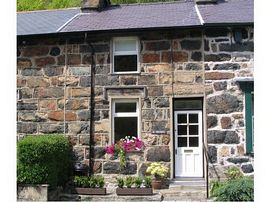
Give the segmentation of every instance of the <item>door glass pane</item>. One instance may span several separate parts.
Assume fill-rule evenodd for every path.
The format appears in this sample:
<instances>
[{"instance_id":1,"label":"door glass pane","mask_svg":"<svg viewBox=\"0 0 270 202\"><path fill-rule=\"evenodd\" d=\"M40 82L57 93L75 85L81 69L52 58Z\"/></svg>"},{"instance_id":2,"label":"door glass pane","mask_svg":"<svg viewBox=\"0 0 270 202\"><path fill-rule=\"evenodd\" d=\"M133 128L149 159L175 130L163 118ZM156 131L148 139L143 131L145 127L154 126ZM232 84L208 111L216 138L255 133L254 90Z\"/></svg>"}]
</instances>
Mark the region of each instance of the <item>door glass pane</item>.
<instances>
[{"instance_id":1,"label":"door glass pane","mask_svg":"<svg viewBox=\"0 0 270 202\"><path fill-rule=\"evenodd\" d=\"M132 103L115 103L115 111L116 113L123 112L136 112L136 102Z\"/></svg>"},{"instance_id":2,"label":"door glass pane","mask_svg":"<svg viewBox=\"0 0 270 202\"><path fill-rule=\"evenodd\" d=\"M178 114L178 123L187 123L187 115L185 114Z\"/></svg>"},{"instance_id":3,"label":"door glass pane","mask_svg":"<svg viewBox=\"0 0 270 202\"><path fill-rule=\"evenodd\" d=\"M189 137L189 146L192 147L198 147L199 143L198 141L199 141L198 137Z\"/></svg>"},{"instance_id":4,"label":"door glass pane","mask_svg":"<svg viewBox=\"0 0 270 202\"><path fill-rule=\"evenodd\" d=\"M198 123L198 114L189 114L189 123Z\"/></svg>"},{"instance_id":5,"label":"door glass pane","mask_svg":"<svg viewBox=\"0 0 270 202\"><path fill-rule=\"evenodd\" d=\"M189 125L189 135L198 135L198 125Z\"/></svg>"},{"instance_id":6,"label":"door glass pane","mask_svg":"<svg viewBox=\"0 0 270 202\"><path fill-rule=\"evenodd\" d=\"M120 41L115 41L115 51L136 51L136 40L118 40Z\"/></svg>"},{"instance_id":7,"label":"door glass pane","mask_svg":"<svg viewBox=\"0 0 270 202\"><path fill-rule=\"evenodd\" d=\"M178 125L178 135L187 135L187 126L185 125Z\"/></svg>"},{"instance_id":8,"label":"door glass pane","mask_svg":"<svg viewBox=\"0 0 270 202\"><path fill-rule=\"evenodd\" d=\"M133 71L137 71L137 55L121 55L119 56L114 56L114 72L124 72Z\"/></svg>"},{"instance_id":9,"label":"door glass pane","mask_svg":"<svg viewBox=\"0 0 270 202\"><path fill-rule=\"evenodd\" d=\"M116 142L122 138L125 138L125 136L133 136L137 137L137 126L138 120L137 122L137 117L115 117L114 120L114 128L115 142Z\"/></svg>"},{"instance_id":10,"label":"door glass pane","mask_svg":"<svg viewBox=\"0 0 270 202\"><path fill-rule=\"evenodd\" d=\"M178 137L178 147L186 147L187 145L187 137Z\"/></svg>"}]
</instances>

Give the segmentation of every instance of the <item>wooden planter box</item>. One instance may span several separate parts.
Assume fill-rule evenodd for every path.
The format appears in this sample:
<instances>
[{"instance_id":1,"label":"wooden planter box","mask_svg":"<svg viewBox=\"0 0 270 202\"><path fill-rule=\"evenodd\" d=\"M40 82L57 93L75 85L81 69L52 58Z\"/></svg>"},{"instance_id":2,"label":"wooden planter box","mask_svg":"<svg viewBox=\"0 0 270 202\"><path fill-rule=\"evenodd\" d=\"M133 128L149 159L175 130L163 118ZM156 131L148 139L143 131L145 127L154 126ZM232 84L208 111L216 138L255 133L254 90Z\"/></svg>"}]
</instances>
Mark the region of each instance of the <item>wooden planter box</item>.
<instances>
[{"instance_id":1,"label":"wooden planter box","mask_svg":"<svg viewBox=\"0 0 270 202\"><path fill-rule=\"evenodd\" d=\"M73 189L73 193L77 194L88 195L106 195L106 188L82 188L76 187Z\"/></svg>"},{"instance_id":2,"label":"wooden planter box","mask_svg":"<svg viewBox=\"0 0 270 202\"><path fill-rule=\"evenodd\" d=\"M116 194L119 195L152 195L153 193L152 188L117 188L116 190Z\"/></svg>"}]
</instances>

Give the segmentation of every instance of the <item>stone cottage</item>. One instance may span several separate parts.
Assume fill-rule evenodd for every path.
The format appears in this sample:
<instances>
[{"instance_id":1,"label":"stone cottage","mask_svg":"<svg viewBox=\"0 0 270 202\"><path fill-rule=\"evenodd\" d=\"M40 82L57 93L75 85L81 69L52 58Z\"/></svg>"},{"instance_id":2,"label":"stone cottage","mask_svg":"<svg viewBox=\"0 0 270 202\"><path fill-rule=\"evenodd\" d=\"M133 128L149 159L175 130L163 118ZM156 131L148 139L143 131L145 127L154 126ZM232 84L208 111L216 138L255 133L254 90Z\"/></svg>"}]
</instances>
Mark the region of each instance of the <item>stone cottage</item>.
<instances>
[{"instance_id":1,"label":"stone cottage","mask_svg":"<svg viewBox=\"0 0 270 202\"><path fill-rule=\"evenodd\" d=\"M224 168L237 165L246 175L253 175L253 71L253 0L182 0L174 2L125 5L112 5L109 0L83 0L81 8L26 12L17 13L17 133L18 139L30 134L35 135L50 133L62 133L69 137L74 149L74 162L80 162L88 166L91 173L104 175L108 177L118 174L143 175L150 162L164 162L170 169L170 178L194 177L198 178L215 177L222 177ZM117 141L127 135L137 136L147 144L144 151L127 154L127 168L119 170L119 160L109 158L105 153L105 147Z\"/></svg>"}]
</instances>

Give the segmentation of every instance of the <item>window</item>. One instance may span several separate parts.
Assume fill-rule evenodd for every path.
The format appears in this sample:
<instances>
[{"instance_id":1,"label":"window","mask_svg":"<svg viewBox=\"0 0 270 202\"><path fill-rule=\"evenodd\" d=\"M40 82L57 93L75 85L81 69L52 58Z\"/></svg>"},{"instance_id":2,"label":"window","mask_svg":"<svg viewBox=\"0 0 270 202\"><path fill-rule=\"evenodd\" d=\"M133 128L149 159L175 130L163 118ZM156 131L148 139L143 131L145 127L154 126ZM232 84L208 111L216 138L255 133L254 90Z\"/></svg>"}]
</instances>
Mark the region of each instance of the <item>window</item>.
<instances>
[{"instance_id":1,"label":"window","mask_svg":"<svg viewBox=\"0 0 270 202\"><path fill-rule=\"evenodd\" d=\"M138 39L135 37L124 37L120 38L114 38L113 43L113 73L137 73L139 72L138 67L138 58L139 60L138 53Z\"/></svg>"},{"instance_id":2,"label":"window","mask_svg":"<svg viewBox=\"0 0 270 202\"><path fill-rule=\"evenodd\" d=\"M138 100L136 99L129 100L127 99L118 99L113 101L112 110L112 114L113 134L113 141L116 142L122 138L124 138L127 136L131 136L138 137L139 119Z\"/></svg>"}]
</instances>

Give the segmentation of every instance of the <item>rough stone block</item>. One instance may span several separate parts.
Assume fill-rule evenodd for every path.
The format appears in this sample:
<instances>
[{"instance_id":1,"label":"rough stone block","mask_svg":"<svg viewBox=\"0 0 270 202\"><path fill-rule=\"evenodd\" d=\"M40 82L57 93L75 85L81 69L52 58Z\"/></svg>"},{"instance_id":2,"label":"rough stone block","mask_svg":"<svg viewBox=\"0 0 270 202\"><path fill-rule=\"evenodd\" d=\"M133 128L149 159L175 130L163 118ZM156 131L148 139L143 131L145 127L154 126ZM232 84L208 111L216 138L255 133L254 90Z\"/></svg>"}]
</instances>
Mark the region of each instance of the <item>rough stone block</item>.
<instances>
[{"instance_id":1,"label":"rough stone block","mask_svg":"<svg viewBox=\"0 0 270 202\"><path fill-rule=\"evenodd\" d=\"M234 73L224 72L206 72L205 75L205 79L208 80L217 80L230 79L234 78L235 74L234 76Z\"/></svg>"},{"instance_id":2,"label":"rough stone block","mask_svg":"<svg viewBox=\"0 0 270 202\"><path fill-rule=\"evenodd\" d=\"M27 88L22 88L18 90L18 95L20 100L21 99L32 98L33 96L33 89Z\"/></svg>"},{"instance_id":3,"label":"rough stone block","mask_svg":"<svg viewBox=\"0 0 270 202\"><path fill-rule=\"evenodd\" d=\"M61 51L59 47L53 47L50 49L50 53L48 53L52 56L58 56L59 55Z\"/></svg>"},{"instance_id":4,"label":"rough stone block","mask_svg":"<svg viewBox=\"0 0 270 202\"><path fill-rule=\"evenodd\" d=\"M147 150L146 157L147 161L158 162L162 161L166 162L170 162L170 152L169 147L165 146L159 146L155 147L152 147Z\"/></svg>"},{"instance_id":5,"label":"rough stone block","mask_svg":"<svg viewBox=\"0 0 270 202\"><path fill-rule=\"evenodd\" d=\"M227 54L223 54L224 53L220 54L206 54L204 55L204 59L206 62L213 61L218 61L216 62L221 61L227 61L231 60L231 55Z\"/></svg>"},{"instance_id":6,"label":"rough stone block","mask_svg":"<svg viewBox=\"0 0 270 202\"><path fill-rule=\"evenodd\" d=\"M194 61L201 61L202 59L202 53L200 52L193 52L191 56L191 59Z\"/></svg>"},{"instance_id":7,"label":"rough stone block","mask_svg":"<svg viewBox=\"0 0 270 202\"><path fill-rule=\"evenodd\" d=\"M43 56L46 56L48 54L49 50L50 49L46 46L35 46L37 47L29 46L31 47L27 47L23 49L23 54L21 54L25 57Z\"/></svg>"},{"instance_id":8,"label":"rough stone block","mask_svg":"<svg viewBox=\"0 0 270 202\"><path fill-rule=\"evenodd\" d=\"M32 63L30 59L26 58L17 58L17 68L20 69L31 68L32 67Z\"/></svg>"},{"instance_id":9,"label":"rough stone block","mask_svg":"<svg viewBox=\"0 0 270 202\"><path fill-rule=\"evenodd\" d=\"M210 160L211 163L216 163L217 161L217 148L214 146L208 146L208 153Z\"/></svg>"},{"instance_id":10,"label":"rough stone block","mask_svg":"<svg viewBox=\"0 0 270 202\"><path fill-rule=\"evenodd\" d=\"M207 116L207 127L210 128L217 126L217 117L215 116Z\"/></svg>"},{"instance_id":11,"label":"rough stone block","mask_svg":"<svg viewBox=\"0 0 270 202\"><path fill-rule=\"evenodd\" d=\"M95 78L95 85L98 86L116 85L120 84L119 83L119 77L117 76L100 75L96 75Z\"/></svg>"},{"instance_id":12,"label":"rough stone block","mask_svg":"<svg viewBox=\"0 0 270 202\"><path fill-rule=\"evenodd\" d=\"M37 123L31 123L17 122L17 133L20 133L33 134L37 132Z\"/></svg>"},{"instance_id":13,"label":"rough stone block","mask_svg":"<svg viewBox=\"0 0 270 202\"><path fill-rule=\"evenodd\" d=\"M30 77L32 78L27 79L27 86L30 88L42 87L46 87L50 86L50 80L45 78L36 78Z\"/></svg>"},{"instance_id":14,"label":"rough stone block","mask_svg":"<svg viewBox=\"0 0 270 202\"><path fill-rule=\"evenodd\" d=\"M55 57L39 57L41 58L36 58L35 61L36 66L39 67L44 67L50 65L54 65L56 62L54 58Z\"/></svg>"},{"instance_id":15,"label":"rough stone block","mask_svg":"<svg viewBox=\"0 0 270 202\"><path fill-rule=\"evenodd\" d=\"M89 105L89 103L88 99L69 99L65 101L65 106L66 110L73 110L88 109ZM59 100L58 103L58 107L62 109L64 108L64 100Z\"/></svg>"},{"instance_id":16,"label":"rough stone block","mask_svg":"<svg viewBox=\"0 0 270 202\"><path fill-rule=\"evenodd\" d=\"M84 160L84 157L85 151L83 147L73 147L73 160L76 161L80 161Z\"/></svg>"},{"instance_id":17,"label":"rough stone block","mask_svg":"<svg viewBox=\"0 0 270 202\"><path fill-rule=\"evenodd\" d=\"M70 97L90 97L90 88L86 88L87 87L83 88L68 88L67 90L69 98Z\"/></svg>"},{"instance_id":18,"label":"rough stone block","mask_svg":"<svg viewBox=\"0 0 270 202\"><path fill-rule=\"evenodd\" d=\"M195 75L197 75L191 72L175 72L174 75L174 79L175 83L193 83L195 80Z\"/></svg>"},{"instance_id":19,"label":"rough stone block","mask_svg":"<svg viewBox=\"0 0 270 202\"><path fill-rule=\"evenodd\" d=\"M50 113L49 111L48 117L50 120L57 121L64 121L64 117L65 115L65 120L68 121L75 121L77 119L77 115L76 114L72 112L67 112L66 110L65 114L63 111L51 111Z\"/></svg>"},{"instance_id":20,"label":"rough stone block","mask_svg":"<svg viewBox=\"0 0 270 202\"><path fill-rule=\"evenodd\" d=\"M169 131L168 125L168 121L153 121L152 124L152 133L161 133L159 132L166 133L164 132Z\"/></svg>"},{"instance_id":21,"label":"rough stone block","mask_svg":"<svg viewBox=\"0 0 270 202\"><path fill-rule=\"evenodd\" d=\"M157 83L156 79L156 75L152 74L151 75L149 74L147 75L142 75L140 76L138 81L139 85L155 85L157 84L156 81Z\"/></svg>"},{"instance_id":22,"label":"rough stone block","mask_svg":"<svg viewBox=\"0 0 270 202\"><path fill-rule=\"evenodd\" d=\"M250 173L254 172L254 170L252 164L245 164L241 166L242 171L245 173Z\"/></svg>"},{"instance_id":23,"label":"rough stone block","mask_svg":"<svg viewBox=\"0 0 270 202\"><path fill-rule=\"evenodd\" d=\"M226 146L221 146L223 147L219 148L219 152L218 153L220 157L226 157L230 156L230 147Z\"/></svg>"},{"instance_id":24,"label":"rough stone block","mask_svg":"<svg viewBox=\"0 0 270 202\"><path fill-rule=\"evenodd\" d=\"M92 55L90 54L85 54L84 56L83 54L82 63L83 64L92 64Z\"/></svg>"},{"instance_id":25,"label":"rough stone block","mask_svg":"<svg viewBox=\"0 0 270 202\"><path fill-rule=\"evenodd\" d=\"M92 169L94 173L101 173L102 169L102 162L100 161L94 161Z\"/></svg>"},{"instance_id":26,"label":"rough stone block","mask_svg":"<svg viewBox=\"0 0 270 202\"><path fill-rule=\"evenodd\" d=\"M233 43L233 44L226 43L222 44L224 43L219 44L219 49L220 51L235 52L241 52L248 51L253 52L254 50L254 46L253 42L244 42L240 44L236 43L238 44Z\"/></svg>"},{"instance_id":27,"label":"rough stone block","mask_svg":"<svg viewBox=\"0 0 270 202\"><path fill-rule=\"evenodd\" d=\"M204 86L200 84L180 84L182 85L176 84L178 85L174 85L173 88L174 92L172 92L172 87L170 86L165 86L164 89L164 95L173 95L171 94L178 95L187 95L196 94L200 94L204 93Z\"/></svg>"},{"instance_id":28,"label":"rough stone block","mask_svg":"<svg viewBox=\"0 0 270 202\"><path fill-rule=\"evenodd\" d=\"M108 65L97 65L95 69L96 73L95 71L96 74L101 74L108 75L110 72L110 66Z\"/></svg>"},{"instance_id":29,"label":"rough stone block","mask_svg":"<svg viewBox=\"0 0 270 202\"><path fill-rule=\"evenodd\" d=\"M27 112L20 112L19 114L18 112L18 117L19 121L26 122L42 122L42 121L46 120L47 116L46 118L46 114L41 113Z\"/></svg>"},{"instance_id":30,"label":"rough stone block","mask_svg":"<svg viewBox=\"0 0 270 202\"><path fill-rule=\"evenodd\" d=\"M69 66L70 65L77 65L81 64L81 55L79 54L68 54L67 61Z\"/></svg>"},{"instance_id":31,"label":"rough stone block","mask_svg":"<svg viewBox=\"0 0 270 202\"><path fill-rule=\"evenodd\" d=\"M237 98L237 97L232 95L228 93L224 93L226 94L216 95L218 96L213 96L207 99L207 112L210 113L218 113L218 114L235 112L243 110L242 109L241 105L240 107L240 102Z\"/></svg>"},{"instance_id":32,"label":"rough stone block","mask_svg":"<svg viewBox=\"0 0 270 202\"><path fill-rule=\"evenodd\" d=\"M35 102L25 103L21 101L18 101L17 104L17 110L37 110L37 103Z\"/></svg>"},{"instance_id":33,"label":"rough stone block","mask_svg":"<svg viewBox=\"0 0 270 202\"><path fill-rule=\"evenodd\" d=\"M94 147L93 152L95 160L96 159L104 159L105 157L105 148L103 147Z\"/></svg>"},{"instance_id":34,"label":"rough stone block","mask_svg":"<svg viewBox=\"0 0 270 202\"><path fill-rule=\"evenodd\" d=\"M221 82L216 82L213 84L214 88L216 91L225 90L227 89L227 82L225 81Z\"/></svg>"},{"instance_id":35,"label":"rough stone block","mask_svg":"<svg viewBox=\"0 0 270 202\"><path fill-rule=\"evenodd\" d=\"M169 107L169 98L165 97L158 97L154 99L153 102L155 107L160 108Z\"/></svg>"},{"instance_id":36,"label":"rough stone block","mask_svg":"<svg viewBox=\"0 0 270 202\"><path fill-rule=\"evenodd\" d=\"M228 144L238 144L239 142L239 138L236 132L234 131L225 131L211 130L213 131L208 131L208 143L219 144L223 143Z\"/></svg>"},{"instance_id":37,"label":"rough stone block","mask_svg":"<svg viewBox=\"0 0 270 202\"><path fill-rule=\"evenodd\" d=\"M229 117L222 117L221 120L220 119L222 129L226 129L231 128L232 124L231 122L231 118Z\"/></svg>"},{"instance_id":38,"label":"rough stone block","mask_svg":"<svg viewBox=\"0 0 270 202\"><path fill-rule=\"evenodd\" d=\"M69 67L69 71L71 72L71 75L77 76L90 75L91 71L90 67Z\"/></svg>"},{"instance_id":39,"label":"rough stone block","mask_svg":"<svg viewBox=\"0 0 270 202\"><path fill-rule=\"evenodd\" d=\"M247 157L231 157L227 159L227 161L232 163L237 164L245 163L249 161L249 158Z\"/></svg>"},{"instance_id":40,"label":"rough stone block","mask_svg":"<svg viewBox=\"0 0 270 202\"><path fill-rule=\"evenodd\" d=\"M90 87L91 85L91 77L89 76L82 76L81 78L80 76L80 81L79 85L82 87Z\"/></svg>"},{"instance_id":41,"label":"rough stone block","mask_svg":"<svg viewBox=\"0 0 270 202\"><path fill-rule=\"evenodd\" d=\"M153 135L149 133L143 133L142 136L142 140L148 145L157 145L157 143L158 139L156 135Z\"/></svg>"},{"instance_id":42,"label":"rough stone block","mask_svg":"<svg viewBox=\"0 0 270 202\"><path fill-rule=\"evenodd\" d=\"M154 65L148 65L147 68L148 72L158 72L171 71L173 70L171 66L172 65L166 64L158 64Z\"/></svg>"},{"instance_id":43,"label":"rough stone block","mask_svg":"<svg viewBox=\"0 0 270 202\"><path fill-rule=\"evenodd\" d=\"M169 50L170 48L170 42L168 41L157 41L155 42L145 42L144 47L146 51L154 51Z\"/></svg>"},{"instance_id":44,"label":"rough stone block","mask_svg":"<svg viewBox=\"0 0 270 202\"><path fill-rule=\"evenodd\" d=\"M109 132L110 128L110 125L109 120L103 120L100 122L95 122L95 132L101 133L105 133L104 132L106 133Z\"/></svg>"},{"instance_id":45,"label":"rough stone block","mask_svg":"<svg viewBox=\"0 0 270 202\"><path fill-rule=\"evenodd\" d=\"M201 48L201 41L199 40L184 40L180 42L181 46L182 49L189 50L197 50Z\"/></svg>"},{"instance_id":46,"label":"rough stone block","mask_svg":"<svg viewBox=\"0 0 270 202\"><path fill-rule=\"evenodd\" d=\"M88 111L80 111L78 114L78 116L79 120L83 121L87 121L90 120L90 111L86 110Z\"/></svg>"},{"instance_id":47,"label":"rough stone block","mask_svg":"<svg viewBox=\"0 0 270 202\"><path fill-rule=\"evenodd\" d=\"M30 69L22 69L21 71L21 75L24 76L42 76L43 74L42 75L42 70L38 69L34 69L28 68Z\"/></svg>"},{"instance_id":48,"label":"rough stone block","mask_svg":"<svg viewBox=\"0 0 270 202\"><path fill-rule=\"evenodd\" d=\"M50 87L46 88L36 88L34 91L34 98L59 98L64 96L64 89L60 87Z\"/></svg>"},{"instance_id":49,"label":"rough stone block","mask_svg":"<svg viewBox=\"0 0 270 202\"><path fill-rule=\"evenodd\" d=\"M48 67L45 67L44 69L44 73L45 75L50 77L51 76L56 76L63 75L63 72L64 68L60 66L52 66Z\"/></svg>"},{"instance_id":50,"label":"rough stone block","mask_svg":"<svg viewBox=\"0 0 270 202\"><path fill-rule=\"evenodd\" d=\"M90 129L89 122L75 122L77 123L72 122L74 123L69 123L68 127L69 131L69 133L74 134L89 134ZM90 137L87 135L83 135L83 137L88 136L86 137ZM80 145L81 143L81 137L80 139ZM84 139L86 138L82 138ZM88 142L89 144L89 141Z\"/></svg>"},{"instance_id":51,"label":"rough stone block","mask_svg":"<svg viewBox=\"0 0 270 202\"><path fill-rule=\"evenodd\" d=\"M180 51L176 51L176 52L174 51L172 55L171 52L162 52L161 61L162 62L170 63L171 61L176 62L187 62L188 60L188 54L186 52Z\"/></svg>"},{"instance_id":52,"label":"rough stone block","mask_svg":"<svg viewBox=\"0 0 270 202\"><path fill-rule=\"evenodd\" d=\"M144 54L142 55L143 63L159 63L160 61L160 54L152 53L146 53L148 54Z\"/></svg>"},{"instance_id":53,"label":"rough stone block","mask_svg":"<svg viewBox=\"0 0 270 202\"><path fill-rule=\"evenodd\" d=\"M216 64L213 68L213 70L236 70L240 69L240 65L237 63L225 63L221 64Z\"/></svg>"},{"instance_id":54,"label":"rough stone block","mask_svg":"<svg viewBox=\"0 0 270 202\"><path fill-rule=\"evenodd\" d=\"M202 70L202 65L198 63L190 63L186 64L185 70L196 70L194 71Z\"/></svg>"},{"instance_id":55,"label":"rough stone block","mask_svg":"<svg viewBox=\"0 0 270 202\"><path fill-rule=\"evenodd\" d=\"M125 85L136 85L137 82L137 78L133 76L121 76L120 79L120 84Z\"/></svg>"}]
</instances>

